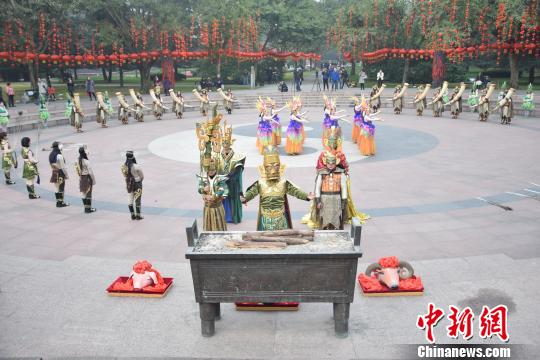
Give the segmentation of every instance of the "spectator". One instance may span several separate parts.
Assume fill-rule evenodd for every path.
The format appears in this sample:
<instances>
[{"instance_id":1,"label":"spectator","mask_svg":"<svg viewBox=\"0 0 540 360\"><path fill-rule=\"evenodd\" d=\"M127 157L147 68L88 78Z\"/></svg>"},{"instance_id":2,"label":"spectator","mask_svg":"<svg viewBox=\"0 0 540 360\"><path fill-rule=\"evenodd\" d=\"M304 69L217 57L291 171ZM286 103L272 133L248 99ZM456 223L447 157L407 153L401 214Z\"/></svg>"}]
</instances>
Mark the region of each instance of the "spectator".
<instances>
[{"instance_id":1,"label":"spectator","mask_svg":"<svg viewBox=\"0 0 540 360\"><path fill-rule=\"evenodd\" d=\"M367 76L363 69L359 75L360 89L363 90L365 89L365 81L367 78Z\"/></svg>"},{"instance_id":2,"label":"spectator","mask_svg":"<svg viewBox=\"0 0 540 360\"><path fill-rule=\"evenodd\" d=\"M348 79L348 74L344 67L341 67L340 73L341 81L340 88L343 89L344 85L347 83Z\"/></svg>"},{"instance_id":3,"label":"spectator","mask_svg":"<svg viewBox=\"0 0 540 360\"><path fill-rule=\"evenodd\" d=\"M39 78L38 79L38 84L37 82L39 96L47 97L47 85L45 81L43 79Z\"/></svg>"},{"instance_id":4,"label":"spectator","mask_svg":"<svg viewBox=\"0 0 540 360\"><path fill-rule=\"evenodd\" d=\"M11 107L15 107L15 104L14 99L15 93L13 87L12 87L10 82L9 81L6 85L6 93L8 97L8 106Z\"/></svg>"},{"instance_id":5,"label":"spectator","mask_svg":"<svg viewBox=\"0 0 540 360\"><path fill-rule=\"evenodd\" d=\"M340 75L337 69L333 68L332 71L331 75L332 83L332 90L338 90L339 88Z\"/></svg>"},{"instance_id":6,"label":"spectator","mask_svg":"<svg viewBox=\"0 0 540 360\"><path fill-rule=\"evenodd\" d=\"M48 96L48 100L51 101L56 101L56 88L52 86L50 86L47 90Z\"/></svg>"},{"instance_id":7,"label":"spectator","mask_svg":"<svg viewBox=\"0 0 540 360\"><path fill-rule=\"evenodd\" d=\"M74 83L72 78L70 76L67 80L67 89L70 97L73 98L74 90Z\"/></svg>"},{"instance_id":8,"label":"spectator","mask_svg":"<svg viewBox=\"0 0 540 360\"><path fill-rule=\"evenodd\" d=\"M300 75L298 69L294 69L293 72L293 76L295 84L296 90L297 91L301 91L301 82Z\"/></svg>"},{"instance_id":9,"label":"spectator","mask_svg":"<svg viewBox=\"0 0 540 360\"><path fill-rule=\"evenodd\" d=\"M379 89L381 87L384 80L384 73L381 68L377 74L377 81Z\"/></svg>"},{"instance_id":10,"label":"spectator","mask_svg":"<svg viewBox=\"0 0 540 360\"><path fill-rule=\"evenodd\" d=\"M319 72L318 68L315 68L315 78L318 79L319 77Z\"/></svg>"},{"instance_id":11,"label":"spectator","mask_svg":"<svg viewBox=\"0 0 540 360\"><path fill-rule=\"evenodd\" d=\"M281 92L288 92L288 88L285 82L283 81L281 81L278 86L278 90Z\"/></svg>"},{"instance_id":12,"label":"spectator","mask_svg":"<svg viewBox=\"0 0 540 360\"><path fill-rule=\"evenodd\" d=\"M87 79L86 84L86 89L87 93L90 98L91 102L92 100L92 95L94 98L94 100L98 100L97 99L95 92L95 82L91 79L90 75Z\"/></svg>"},{"instance_id":13,"label":"spectator","mask_svg":"<svg viewBox=\"0 0 540 360\"><path fill-rule=\"evenodd\" d=\"M300 82L300 84L302 84L304 80L303 73L303 69L304 68L300 67L299 66L298 71Z\"/></svg>"},{"instance_id":14,"label":"spectator","mask_svg":"<svg viewBox=\"0 0 540 360\"><path fill-rule=\"evenodd\" d=\"M1 87L0 88L0 103L4 104L3 93L3 91Z\"/></svg>"},{"instance_id":15,"label":"spectator","mask_svg":"<svg viewBox=\"0 0 540 360\"><path fill-rule=\"evenodd\" d=\"M171 88L171 83L169 79L168 78L164 78L163 82L164 92L165 96L169 96L169 91Z\"/></svg>"},{"instance_id":16,"label":"spectator","mask_svg":"<svg viewBox=\"0 0 540 360\"><path fill-rule=\"evenodd\" d=\"M220 76L221 75L218 75L216 81L216 87L217 89L221 89L223 88L223 84L221 79Z\"/></svg>"},{"instance_id":17,"label":"spectator","mask_svg":"<svg viewBox=\"0 0 540 360\"><path fill-rule=\"evenodd\" d=\"M326 88L326 90L329 90L329 73L328 68L325 67L322 71L323 85L323 92Z\"/></svg>"}]
</instances>

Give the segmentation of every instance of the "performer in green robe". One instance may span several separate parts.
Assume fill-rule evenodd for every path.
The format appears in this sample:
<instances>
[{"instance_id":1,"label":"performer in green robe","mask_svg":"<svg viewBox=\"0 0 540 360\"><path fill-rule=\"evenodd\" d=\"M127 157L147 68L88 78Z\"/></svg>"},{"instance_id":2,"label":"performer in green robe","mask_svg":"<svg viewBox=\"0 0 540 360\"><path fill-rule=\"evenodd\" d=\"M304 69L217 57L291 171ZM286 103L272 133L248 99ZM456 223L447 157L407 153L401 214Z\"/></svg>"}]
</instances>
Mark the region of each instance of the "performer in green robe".
<instances>
[{"instance_id":1,"label":"performer in green robe","mask_svg":"<svg viewBox=\"0 0 540 360\"><path fill-rule=\"evenodd\" d=\"M528 116L533 112L535 107L534 102L534 96L532 84L529 84L527 89L527 93L523 96L522 109L525 110L524 115Z\"/></svg>"},{"instance_id":2,"label":"performer in green robe","mask_svg":"<svg viewBox=\"0 0 540 360\"><path fill-rule=\"evenodd\" d=\"M47 122L49 119L50 115L48 110L47 103L45 96L41 95L40 96L40 100L39 115L40 119L42 122L44 127L47 127Z\"/></svg>"},{"instance_id":3,"label":"performer in green robe","mask_svg":"<svg viewBox=\"0 0 540 360\"><path fill-rule=\"evenodd\" d=\"M7 132L7 126L9 123L9 113L5 106L5 105L1 100L0 102L0 131L4 131Z\"/></svg>"},{"instance_id":4,"label":"performer in green robe","mask_svg":"<svg viewBox=\"0 0 540 360\"><path fill-rule=\"evenodd\" d=\"M11 179L11 168L13 167L17 168L18 164L16 155L10 145L8 140L7 133L3 131L0 131L0 148L2 151L2 168L4 172L5 179L6 185L12 185L16 183Z\"/></svg>"},{"instance_id":5,"label":"performer in green robe","mask_svg":"<svg viewBox=\"0 0 540 360\"><path fill-rule=\"evenodd\" d=\"M23 172L22 176L25 180L27 189L29 195L29 199L37 199L41 197L35 193L35 188L34 183L37 176L37 182L39 185L40 181L39 172L37 166L38 160L35 158L33 153L30 148L30 138L24 136L21 140L21 144L22 148L21 153L24 163L23 168Z\"/></svg>"},{"instance_id":6,"label":"performer in green robe","mask_svg":"<svg viewBox=\"0 0 540 360\"><path fill-rule=\"evenodd\" d=\"M246 156L243 154L237 153L231 148L234 141L232 137L232 126L226 124L225 121L223 129L223 136L221 157L222 172L227 178L228 196L224 199L223 204L225 211L226 222L231 223L240 223L242 219L242 205L240 198L243 189L242 178Z\"/></svg>"},{"instance_id":7,"label":"performer in green robe","mask_svg":"<svg viewBox=\"0 0 540 360\"><path fill-rule=\"evenodd\" d=\"M279 230L292 228L292 221L288 204L287 195L293 196L299 199L308 201L312 200L314 196L312 193L308 194L296 186L288 180L281 177L286 166L280 163L278 148L270 146L265 149L264 155L263 166L259 167L260 179L249 186L245 194L241 199L244 204L250 201L258 195L260 196L259 210L257 221L257 230Z\"/></svg>"}]
</instances>

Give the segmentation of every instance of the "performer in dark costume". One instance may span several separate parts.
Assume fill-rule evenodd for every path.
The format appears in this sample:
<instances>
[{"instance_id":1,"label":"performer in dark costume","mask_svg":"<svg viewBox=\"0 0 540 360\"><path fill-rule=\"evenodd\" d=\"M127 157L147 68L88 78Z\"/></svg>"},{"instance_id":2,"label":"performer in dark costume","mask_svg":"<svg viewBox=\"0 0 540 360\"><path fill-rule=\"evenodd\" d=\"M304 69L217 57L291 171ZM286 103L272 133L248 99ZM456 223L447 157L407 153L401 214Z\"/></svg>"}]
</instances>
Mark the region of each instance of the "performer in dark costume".
<instances>
[{"instance_id":1,"label":"performer in dark costume","mask_svg":"<svg viewBox=\"0 0 540 360\"><path fill-rule=\"evenodd\" d=\"M122 165L121 170L125 178L127 191L129 195L129 203L128 207L130 211L132 220L141 220L145 218L141 216L142 183L144 176L141 167L137 163L133 151L126 151L126 162Z\"/></svg>"},{"instance_id":2,"label":"performer in dark costume","mask_svg":"<svg viewBox=\"0 0 540 360\"><path fill-rule=\"evenodd\" d=\"M49 156L49 162L51 167L52 173L51 177L50 182L55 184L56 190L55 196L56 198L56 207L65 207L70 205L64 201L65 180L69 178L66 165L65 160L62 154L62 144L55 141L52 145L52 150Z\"/></svg>"},{"instance_id":3,"label":"performer in dark costume","mask_svg":"<svg viewBox=\"0 0 540 360\"><path fill-rule=\"evenodd\" d=\"M97 210L91 206L92 200L92 191L93 187L96 183L94 174L89 161L88 156L89 153L86 146L81 146L79 149L79 158L76 164L76 169L78 174L80 178L80 190L85 213L91 213Z\"/></svg>"}]
</instances>

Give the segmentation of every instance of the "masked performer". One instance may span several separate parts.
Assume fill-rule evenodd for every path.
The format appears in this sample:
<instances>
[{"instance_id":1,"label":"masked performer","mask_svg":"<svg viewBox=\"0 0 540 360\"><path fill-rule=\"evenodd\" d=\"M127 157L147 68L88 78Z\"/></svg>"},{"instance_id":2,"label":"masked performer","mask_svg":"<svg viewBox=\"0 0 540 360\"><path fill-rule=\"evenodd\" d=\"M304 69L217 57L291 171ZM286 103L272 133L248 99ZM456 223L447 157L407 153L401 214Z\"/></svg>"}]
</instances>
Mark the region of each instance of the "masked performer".
<instances>
[{"instance_id":1,"label":"masked performer","mask_svg":"<svg viewBox=\"0 0 540 360\"><path fill-rule=\"evenodd\" d=\"M47 123L50 117L50 114L48 110L47 101L44 95L40 95L40 99L39 116L42 123L44 127L47 127Z\"/></svg>"},{"instance_id":2,"label":"masked performer","mask_svg":"<svg viewBox=\"0 0 540 360\"><path fill-rule=\"evenodd\" d=\"M422 116L423 112L427 105L427 102L426 97L431 87L431 84L426 84L425 86L423 85L418 86L413 103L416 107L416 110L417 116Z\"/></svg>"},{"instance_id":3,"label":"masked performer","mask_svg":"<svg viewBox=\"0 0 540 360\"><path fill-rule=\"evenodd\" d=\"M526 111L524 112L525 116L529 116L533 112L535 107L534 102L534 96L532 84L529 84L527 90L527 91L523 98L522 109Z\"/></svg>"},{"instance_id":4,"label":"masked performer","mask_svg":"<svg viewBox=\"0 0 540 360\"><path fill-rule=\"evenodd\" d=\"M203 173L197 176L199 179L198 192L202 195L204 203L203 216L203 231L226 231L227 229L223 201L228 197L228 190L226 182L227 178L225 175L218 174L219 164L215 159L209 157L203 159Z\"/></svg>"},{"instance_id":5,"label":"masked performer","mask_svg":"<svg viewBox=\"0 0 540 360\"><path fill-rule=\"evenodd\" d=\"M451 114L453 119L457 119L457 118L462 111L462 95L465 89L466 85L462 82L459 87L457 85L453 93L450 98L450 101L444 105L450 105Z\"/></svg>"},{"instance_id":6,"label":"masked performer","mask_svg":"<svg viewBox=\"0 0 540 360\"><path fill-rule=\"evenodd\" d=\"M206 89L202 89L200 94L196 89L191 90L195 96L200 102L200 107L201 115L205 117L207 116L210 108L210 104L212 103L209 99L209 97Z\"/></svg>"},{"instance_id":7,"label":"masked performer","mask_svg":"<svg viewBox=\"0 0 540 360\"><path fill-rule=\"evenodd\" d=\"M56 199L56 207L65 207L70 205L64 201L65 180L69 178L66 165L65 159L62 154L62 144L55 141L52 145L52 150L49 156L49 162L51 167L52 173L51 177L50 182L55 184L56 191L55 195Z\"/></svg>"},{"instance_id":8,"label":"masked performer","mask_svg":"<svg viewBox=\"0 0 540 360\"><path fill-rule=\"evenodd\" d=\"M318 171L315 186L315 206L317 210L317 221L321 230L334 230L338 229L342 230L346 219L347 201L347 193L346 176L343 169L338 167L339 161L337 157L331 152L327 151L323 158L323 164L326 166Z\"/></svg>"},{"instance_id":9,"label":"masked performer","mask_svg":"<svg viewBox=\"0 0 540 360\"><path fill-rule=\"evenodd\" d=\"M259 114L259 120L258 124L257 131L256 145L262 155L265 148L270 145L275 145L273 141L274 141L272 124L273 120L270 114L270 108L268 103L260 97L259 98L256 104Z\"/></svg>"},{"instance_id":10,"label":"masked performer","mask_svg":"<svg viewBox=\"0 0 540 360\"><path fill-rule=\"evenodd\" d=\"M223 173L227 178L226 183L228 191L228 195L224 200L223 204L225 212L225 218L227 223L240 223L242 219L242 205L240 199L243 187L242 181L242 177L246 158L244 154L237 153L231 148L234 141L232 137L232 126L228 125L225 122L223 131L224 135L222 145L222 159Z\"/></svg>"},{"instance_id":11,"label":"masked performer","mask_svg":"<svg viewBox=\"0 0 540 360\"><path fill-rule=\"evenodd\" d=\"M236 101L233 96L232 89L229 88L226 93L222 93L224 92L219 88L218 87L218 92L221 96L223 99L223 105L229 115L230 114L232 113L233 105Z\"/></svg>"},{"instance_id":12,"label":"masked performer","mask_svg":"<svg viewBox=\"0 0 540 360\"><path fill-rule=\"evenodd\" d=\"M37 176L37 183L40 184L39 174L37 166L38 160L35 158L33 153L30 149L30 138L24 136L21 140L21 144L22 148L21 153L24 163L22 176L25 180L28 193L30 199L37 199L41 197L35 193L35 188L34 183Z\"/></svg>"},{"instance_id":13,"label":"masked performer","mask_svg":"<svg viewBox=\"0 0 540 360\"><path fill-rule=\"evenodd\" d=\"M403 108L404 95L409 85L408 83L404 83L403 86L399 85L397 85L395 89L393 98L391 99L393 104L394 112L396 115L401 113Z\"/></svg>"},{"instance_id":14,"label":"masked performer","mask_svg":"<svg viewBox=\"0 0 540 360\"><path fill-rule=\"evenodd\" d=\"M495 86L495 84L490 84L488 88L483 90L482 91L478 102L479 120L480 121L486 122L488 119L490 111L489 112L489 107L490 97L492 94L494 90Z\"/></svg>"},{"instance_id":15,"label":"masked performer","mask_svg":"<svg viewBox=\"0 0 540 360\"><path fill-rule=\"evenodd\" d=\"M88 156L89 153L86 145L79 147L79 159L75 164L76 170L80 178L80 183L79 181L81 195L85 213L91 213L97 210L91 206L92 200L92 191L93 187L96 183L94 174L89 161Z\"/></svg>"},{"instance_id":16,"label":"masked performer","mask_svg":"<svg viewBox=\"0 0 540 360\"><path fill-rule=\"evenodd\" d=\"M291 155L295 155L300 154L303 150L303 144L305 140L305 135L303 123L308 122L304 117L305 113L300 113L302 105L300 97L293 97L293 100L287 104L291 111L289 123L286 134L287 135L286 144L285 150L287 154Z\"/></svg>"},{"instance_id":17,"label":"masked performer","mask_svg":"<svg viewBox=\"0 0 540 360\"><path fill-rule=\"evenodd\" d=\"M2 168L4 172L5 179L5 183L9 185L16 184L11 178L11 168L13 167L17 168L18 165L16 155L10 145L8 141L7 133L3 131L0 134L0 146L2 150L3 154L2 159Z\"/></svg>"},{"instance_id":18,"label":"masked performer","mask_svg":"<svg viewBox=\"0 0 540 360\"><path fill-rule=\"evenodd\" d=\"M135 93L134 89L130 89L129 92L132 99L135 105L134 113L135 115L135 119L139 122L144 122L144 109L148 109L148 107L144 105L143 97L142 96L139 92Z\"/></svg>"},{"instance_id":19,"label":"masked performer","mask_svg":"<svg viewBox=\"0 0 540 360\"><path fill-rule=\"evenodd\" d=\"M271 146L265 149L263 165L259 167L260 179L247 188L245 195L241 199L243 203L247 203L258 195L260 198L257 222L257 230L279 230L292 228L292 222L287 198L287 194L293 196L299 199L308 201L313 198L313 194L307 194L288 180L282 177L285 167L280 162L278 148Z\"/></svg>"},{"instance_id":20,"label":"masked performer","mask_svg":"<svg viewBox=\"0 0 540 360\"><path fill-rule=\"evenodd\" d=\"M107 104L106 104L104 100L103 93L97 91L96 96L97 101L96 112L96 121L101 124L102 128L104 128L108 127L107 123L110 115L109 108Z\"/></svg>"},{"instance_id":21,"label":"masked performer","mask_svg":"<svg viewBox=\"0 0 540 360\"><path fill-rule=\"evenodd\" d=\"M142 190L143 188L142 183L144 176L142 169L137 163L133 151L126 151L126 162L121 166L121 170L126 182L126 189L128 193L128 207L130 211L132 220L141 220L145 218L141 216L141 206Z\"/></svg>"},{"instance_id":22,"label":"masked performer","mask_svg":"<svg viewBox=\"0 0 540 360\"><path fill-rule=\"evenodd\" d=\"M82 130L82 126L84 115L80 102L80 97L78 93L74 93L74 96L72 100L71 115L71 125L75 127L77 132L83 132Z\"/></svg>"}]
</instances>

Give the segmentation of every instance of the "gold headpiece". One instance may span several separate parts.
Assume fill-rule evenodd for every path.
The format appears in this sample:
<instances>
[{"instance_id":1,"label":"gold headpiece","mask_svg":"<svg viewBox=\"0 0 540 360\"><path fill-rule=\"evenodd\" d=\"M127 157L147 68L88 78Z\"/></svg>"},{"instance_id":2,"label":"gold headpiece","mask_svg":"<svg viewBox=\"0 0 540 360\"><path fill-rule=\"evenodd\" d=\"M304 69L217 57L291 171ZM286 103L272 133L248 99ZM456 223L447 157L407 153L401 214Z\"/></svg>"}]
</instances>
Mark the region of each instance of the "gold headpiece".
<instances>
[{"instance_id":1,"label":"gold headpiece","mask_svg":"<svg viewBox=\"0 0 540 360\"><path fill-rule=\"evenodd\" d=\"M202 166L205 172L207 173L210 171L218 171L218 163L215 159L211 157L206 156L203 158L202 165Z\"/></svg>"},{"instance_id":2,"label":"gold headpiece","mask_svg":"<svg viewBox=\"0 0 540 360\"><path fill-rule=\"evenodd\" d=\"M336 100L332 98L333 99L326 97L328 96L324 95L323 98L325 106L325 108L329 110L329 111L337 109L336 108Z\"/></svg>"},{"instance_id":3,"label":"gold headpiece","mask_svg":"<svg viewBox=\"0 0 540 360\"><path fill-rule=\"evenodd\" d=\"M223 143L224 147L229 147L234 143L235 139L232 138L232 126L227 124L225 120L223 126Z\"/></svg>"},{"instance_id":4,"label":"gold headpiece","mask_svg":"<svg viewBox=\"0 0 540 360\"><path fill-rule=\"evenodd\" d=\"M326 150L324 153L323 159L322 160L324 165L326 165L331 162L335 163L336 167L340 162L340 158L336 156L337 155L333 152Z\"/></svg>"},{"instance_id":5,"label":"gold headpiece","mask_svg":"<svg viewBox=\"0 0 540 360\"><path fill-rule=\"evenodd\" d=\"M270 146L266 147L263 154L263 165L266 165L270 163L280 163L279 151L277 147L270 145Z\"/></svg>"},{"instance_id":6,"label":"gold headpiece","mask_svg":"<svg viewBox=\"0 0 540 360\"><path fill-rule=\"evenodd\" d=\"M285 165L280 163L279 151L277 147L270 145L264 149L263 156L263 165L259 166L259 173L261 177L270 180L278 180L283 174L285 170Z\"/></svg>"},{"instance_id":7,"label":"gold headpiece","mask_svg":"<svg viewBox=\"0 0 540 360\"><path fill-rule=\"evenodd\" d=\"M287 102L287 107L289 107L291 111L292 112L299 111L302 106L302 104L301 100L299 96L294 96L292 100L289 102Z\"/></svg>"},{"instance_id":8,"label":"gold headpiece","mask_svg":"<svg viewBox=\"0 0 540 360\"><path fill-rule=\"evenodd\" d=\"M267 97L266 99L266 103L271 106L274 107L276 106L276 104L275 100L271 99L273 98Z\"/></svg>"},{"instance_id":9,"label":"gold headpiece","mask_svg":"<svg viewBox=\"0 0 540 360\"><path fill-rule=\"evenodd\" d=\"M256 106L260 114L266 114L267 112L267 103L259 96L258 100L257 101Z\"/></svg>"}]
</instances>

